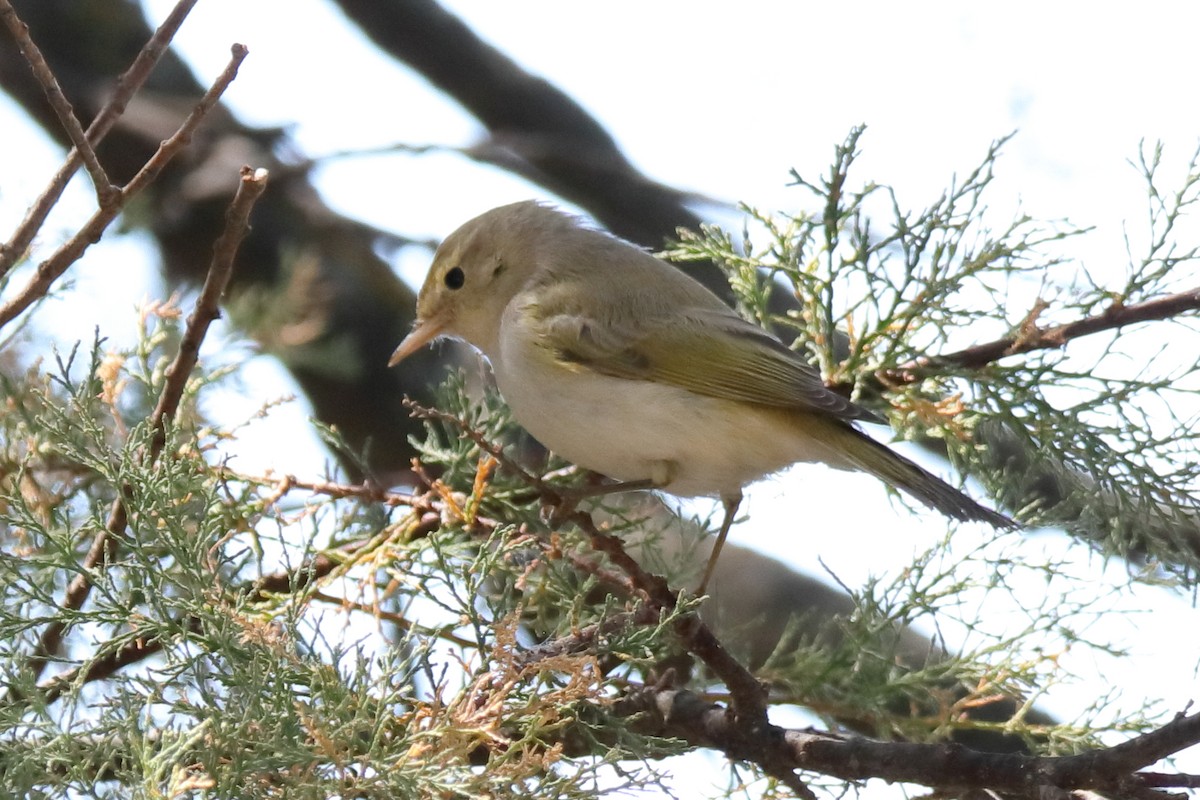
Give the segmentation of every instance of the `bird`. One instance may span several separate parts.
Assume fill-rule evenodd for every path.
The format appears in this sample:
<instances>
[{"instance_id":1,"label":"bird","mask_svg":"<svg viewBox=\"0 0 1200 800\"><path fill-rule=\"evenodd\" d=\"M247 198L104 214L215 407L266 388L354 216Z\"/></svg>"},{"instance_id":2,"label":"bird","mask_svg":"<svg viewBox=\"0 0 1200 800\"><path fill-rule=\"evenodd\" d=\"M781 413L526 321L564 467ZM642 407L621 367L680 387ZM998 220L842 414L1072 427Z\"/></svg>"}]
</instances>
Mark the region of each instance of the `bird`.
<instances>
[{"instance_id":1,"label":"bird","mask_svg":"<svg viewBox=\"0 0 1200 800\"><path fill-rule=\"evenodd\" d=\"M724 518L696 594L703 595L747 485L796 462L820 462L837 469L863 471L951 518L1013 528L1013 519L986 507L860 430L859 423L884 420L826 386L817 370L768 331L742 318L714 293L676 267L642 249L554 207L532 200L495 207L464 223L440 243L418 296L414 326L388 360L392 366L439 337L465 340L489 361L499 390L517 422L545 447L571 462L613 480L611 491L652 488L682 497L716 496L724 506Z\"/></svg>"}]
</instances>

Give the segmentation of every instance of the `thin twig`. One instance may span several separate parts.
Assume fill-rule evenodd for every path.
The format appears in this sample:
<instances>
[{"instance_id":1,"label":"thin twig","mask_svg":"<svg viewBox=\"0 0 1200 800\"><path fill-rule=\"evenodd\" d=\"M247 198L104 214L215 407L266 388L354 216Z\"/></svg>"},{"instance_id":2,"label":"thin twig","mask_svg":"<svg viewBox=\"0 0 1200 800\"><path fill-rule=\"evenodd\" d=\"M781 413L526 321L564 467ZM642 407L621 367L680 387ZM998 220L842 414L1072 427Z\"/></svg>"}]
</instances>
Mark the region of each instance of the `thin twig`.
<instances>
[{"instance_id":1,"label":"thin twig","mask_svg":"<svg viewBox=\"0 0 1200 800\"><path fill-rule=\"evenodd\" d=\"M39 699L46 704L53 703L73 684L91 682L108 678L124 667L140 662L162 651L166 645L163 639L156 638L134 640L111 652L49 679L39 685ZM260 602L271 595L306 589L331 573L360 548L360 541L346 545L336 551L317 554L293 569L265 575L242 588L239 593L250 603ZM194 632L200 629L200 618L191 616L176 626L177 630Z\"/></svg>"},{"instance_id":2,"label":"thin twig","mask_svg":"<svg viewBox=\"0 0 1200 800\"><path fill-rule=\"evenodd\" d=\"M180 0L139 53L129 68L117 80L116 90L88 127L86 137L93 147L103 139L124 112L132 96L139 90L151 73L197 0ZM73 149L43 192L32 205L8 243L0 243L0 276L6 275L28 249L81 162L79 150Z\"/></svg>"},{"instance_id":3,"label":"thin twig","mask_svg":"<svg viewBox=\"0 0 1200 800\"><path fill-rule=\"evenodd\" d=\"M625 593L633 593L634 587L629 578L606 569L595 561L575 553L567 553L566 556L576 568L583 573L592 575L601 583Z\"/></svg>"},{"instance_id":4,"label":"thin twig","mask_svg":"<svg viewBox=\"0 0 1200 800\"><path fill-rule=\"evenodd\" d=\"M187 379L197 363L199 350L210 325L220 314L220 302L232 274L236 253L242 241L249 232L249 216L252 209L267 187L268 170L243 167L238 188L226 214L225 229L214 244L212 261L199 297L187 324L176 358L166 371L164 388L152 416L155 435L152 444L151 459L155 458L165 442L166 434L165 423L174 416L184 391Z\"/></svg>"},{"instance_id":5,"label":"thin twig","mask_svg":"<svg viewBox=\"0 0 1200 800\"><path fill-rule=\"evenodd\" d=\"M230 62L178 130L169 139L165 140L137 174L121 189L119 200L101 208L85 223L83 227L52 255L38 266L34 276L24 288L0 308L0 328L5 325L46 294L53 283L74 263L78 260L90 245L99 239L127 202L147 187L178 152L188 144L197 126L236 76L238 68L249 51L244 45L234 44Z\"/></svg>"},{"instance_id":6,"label":"thin twig","mask_svg":"<svg viewBox=\"0 0 1200 800\"><path fill-rule=\"evenodd\" d=\"M336 549L314 555L297 567L265 575L235 591L251 603L260 602L273 595L303 591L329 575L369 544L369 540L348 542ZM56 701L71 685L106 679L125 667L142 661L162 651L166 644L161 638L134 640L107 654L44 681L38 688L41 702L48 704ZM380 489L366 484L356 485L300 480L289 477L282 479L246 476L223 469L223 479L251 482L265 486L283 484L281 495L294 488L338 498L351 497L366 499L377 497ZM442 519L438 509L424 497L417 499L388 492L383 502L405 500L393 504L413 506L418 519L412 530L415 535L418 531L435 529ZM175 627L181 631L199 631L201 622L198 617L189 617Z\"/></svg>"},{"instance_id":7,"label":"thin twig","mask_svg":"<svg viewBox=\"0 0 1200 800\"><path fill-rule=\"evenodd\" d=\"M617 613L565 635L551 640L538 643L516 654L515 664L523 670L539 662L553 659L566 655L575 655L595 650L599 640L635 624L653 624L655 620L646 616L644 605L636 612L627 612Z\"/></svg>"},{"instance_id":8,"label":"thin twig","mask_svg":"<svg viewBox=\"0 0 1200 800\"><path fill-rule=\"evenodd\" d=\"M884 377L892 383L912 383L925 374L950 367L978 369L1002 358L1038 350L1060 348L1076 338L1137 323L1166 319L1188 311L1200 310L1200 289L1193 289L1125 306L1115 302L1100 313L1063 324L1043 327L1027 326L1015 334L943 355L919 358L884 372Z\"/></svg>"},{"instance_id":9,"label":"thin twig","mask_svg":"<svg viewBox=\"0 0 1200 800\"><path fill-rule=\"evenodd\" d=\"M109 179L60 85L40 49L31 38L28 27L18 16L8 0L0 0L0 16L15 39L18 47L43 89L50 104L90 175L101 207L113 201L118 192Z\"/></svg>"},{"instance_id":10,"label":"thin twig","mask_svg":"<svg viewBox=\"0 0 1200 800\"><path fill-rule=\"evenodd\" d=\"M555 502L559 499L553 488L544 483L541 479L528 471L520 464L509 456L498 446L492 442L481 432L475 429L456 416L431 407L424 406L405 396L401 402L415 418L442 422L458 428L479 447L498 461L502 466L516 474L524 482L543 495L550 494Z\"/></svg>"},{"instance_id":11,"label":"thin twig","mask_svg":"<svg viewBox=\"0 0 1200 800\"><path fill-rule=\"evenodd\" d=\"M735 714L742 723L750 725L766 724L766 693L762 685L723 645L707 625L694 614L685 614L677 620L674 627L683 644L723 681L729 689ZM628 576L633 588L659 613L673 612L677 605L677 596L664 578L646 571L625 549L621 540L600 530L591 515L581 510L560 517L561 521L573 524L588 536L593 548L603 553ZM556 490L525 470L482 434L457 417L438 410L425 407L406 399L405 404L416 417L451 423L536 490L544 501L557 505L561 498Z\"/></svg>"},{"instance_id":12,"label":"thin twig","mask_svg":"<svg viewBox=\"0 0 1200 800\"><path fill-rule=\"evenodd\" d=\"M377 503L391 507L402 506L411 506L421 508L425 505L421 497L413 494L388 491L373 483L350 484L328 481L304 480L291 475L280 476L262 475L250 475L221 467L221 477L226 480L240 481L263 486L277 486L283 489L280 494L294 488L336 499L353 498L370 503Z\"/></svg>"},{"instance_id":13,"label":"thin twig","mask_svg":"<svg viewBox=\"0 0 1200 800\"><path fill-rule=\"evenodd\" d=\"M747 724L766 723L767 694L764 687L745 666L732 656L708 626L695 613L682 616L676 622L674 628L686 648L700 659L729 688L733 708L738 718ZM678 597L664 578L644 570L626 550L620 538L600 531L589 513L577 511L565 518L588 536L593 548L606 554L612 562L628 575L634 586L645 599L663 612L674 611Z\"/></svg>"},{"instance_id":14,"label":"thin twig","mask_svg":"<svg viewBox=\"0 0 1200 800\"><path fill-rule=\"evenodd\" d=\"M335 596L316 590L309 594L309 599L338 607L346 612L357 612L371 617L377 621L386 621L407 632L415 631L427 636L434 638L465 648L477 648L477 642L464 638L453 633L454 625L447 625L440 628L433 628L417 623L398 613L379 608L377 604L369 604L344 597Z\"/></svg>"},{"instance_id":15,"label":"thin twig","mask_svg":"<svg viewBox=\"0 0 1200 800\"><path fill-rule=\"evenodd\" d=\"M165 445L167 425L177 412L188 378L195 366L199 349L210 324L219 314L219 303L231 274L237 247L249 228L248 219L254 204L266 188L267 170L253 170L244 166L239 187L227 213L226 228L214 246L213 260L194 311L188 320L178 353L166 373L164 385L150 422L154 432L145 463L154 463ZM93 583L92 572L112 559L117 549L117 539L128 523L128 511L123 490L114 501L104 528L97 533L75 576L69 584L60 607L64 611L80 610L90 593ZM44 670L51 656L59 650L68 624L60 617L44 629L37 646L25 664L35 681Z\"/></svg>"}]
</instances>

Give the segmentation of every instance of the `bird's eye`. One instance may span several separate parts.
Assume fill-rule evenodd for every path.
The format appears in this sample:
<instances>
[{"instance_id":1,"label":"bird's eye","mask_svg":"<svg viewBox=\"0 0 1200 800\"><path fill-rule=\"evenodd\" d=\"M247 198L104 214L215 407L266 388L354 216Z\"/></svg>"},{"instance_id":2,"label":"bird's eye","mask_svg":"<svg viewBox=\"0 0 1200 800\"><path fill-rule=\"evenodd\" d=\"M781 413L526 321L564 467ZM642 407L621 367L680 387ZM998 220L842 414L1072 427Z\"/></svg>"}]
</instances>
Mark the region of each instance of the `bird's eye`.
<instances>
[{"instance_id":1,"label":"bird's eye","mask_svg":"<svg viewBox=\"0 0 1200 800\"><path fill-rule=\"evenodd\" d=\"M446 272L444 278L444 282L447 287L452 290L458 290L465 284L465 275L462 269L456 266Z\"/></svg>"}]
</instances>

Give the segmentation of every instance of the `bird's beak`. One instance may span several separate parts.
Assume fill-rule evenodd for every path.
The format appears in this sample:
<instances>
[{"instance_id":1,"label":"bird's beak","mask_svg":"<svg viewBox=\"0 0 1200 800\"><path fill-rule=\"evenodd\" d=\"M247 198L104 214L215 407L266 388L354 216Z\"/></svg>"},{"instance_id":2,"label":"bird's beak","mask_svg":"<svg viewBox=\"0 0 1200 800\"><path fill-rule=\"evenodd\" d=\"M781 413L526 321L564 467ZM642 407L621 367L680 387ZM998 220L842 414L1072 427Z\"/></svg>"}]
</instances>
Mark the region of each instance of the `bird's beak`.
<instances>
[{"instance_id":1,"label":"bird's beak","mask_svg":"<svg viewBox=\"0 0 1200 800\"><path fill-rule=\"evenodd\" d=\"M419 349L428 344L440 335L445 327L444 322L435 318L433 319L418 319L413 329L400 344L389 359L388 366L393 367Z\"/></svg>"}]
</instances>

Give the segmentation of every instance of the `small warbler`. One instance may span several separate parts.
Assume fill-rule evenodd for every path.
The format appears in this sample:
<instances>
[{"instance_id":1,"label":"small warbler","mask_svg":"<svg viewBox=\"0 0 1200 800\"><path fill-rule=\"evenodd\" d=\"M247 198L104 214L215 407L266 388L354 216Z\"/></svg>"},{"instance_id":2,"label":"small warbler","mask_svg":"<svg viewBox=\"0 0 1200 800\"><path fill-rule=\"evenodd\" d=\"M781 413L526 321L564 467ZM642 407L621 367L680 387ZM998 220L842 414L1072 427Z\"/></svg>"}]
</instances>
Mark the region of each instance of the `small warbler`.
<instances>
[{"instance_id":1,"label":"small warbler","mask_svg":"<svg viewBox=\"0 0 1200 800\"><path fill-rule=\"evenodd\" d=\"M986 507L860 431L855 422L883 420L826 387L816 369L765 330L743 319L699 282L639 248L544 205L530 201L495 208L465 223L441 243L419 295L416 324L391 357L391 366L440 336L464 339L487 358L515 419L546 447L574 463L620 481L615 490L652 487L680 496L718 496L726 514L699 591L703 592L747 484L795 462L822 462L838 469L864 471L950 517L1012 528L1012 520Z\"/></svg>"}]
</instances>

